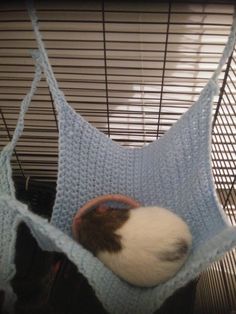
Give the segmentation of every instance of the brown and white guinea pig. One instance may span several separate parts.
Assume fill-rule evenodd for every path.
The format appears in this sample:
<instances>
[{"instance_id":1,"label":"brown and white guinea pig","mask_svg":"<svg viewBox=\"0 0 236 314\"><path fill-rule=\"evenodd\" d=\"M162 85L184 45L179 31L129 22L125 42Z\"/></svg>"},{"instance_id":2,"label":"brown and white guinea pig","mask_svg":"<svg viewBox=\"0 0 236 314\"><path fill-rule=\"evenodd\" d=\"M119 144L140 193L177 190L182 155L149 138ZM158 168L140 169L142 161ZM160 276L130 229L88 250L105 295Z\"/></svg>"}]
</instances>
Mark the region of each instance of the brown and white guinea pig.
<instances>
[{"instance_id":1,"label":"brown and white guinea pig","mask_svg":"<svg viewBox=\"0 0 236 314\"><path fill-rule=\"evenodd\" d=\"M81 245L90 251L96 256L109 268L117 275L131 284L143 287L149 287L157 285L166 281L177 273L186 260L191 246L192 238L191 234L187 225L181 218L169 210L155 206L149 207L142 207L136 202L132 200L134 209L120 209L108 207L105 203L99 204L97 208L79 213L75 216L72 229L74 237ZM117 195L122 199L123 195Z\"/></svg>"}]
</instances>

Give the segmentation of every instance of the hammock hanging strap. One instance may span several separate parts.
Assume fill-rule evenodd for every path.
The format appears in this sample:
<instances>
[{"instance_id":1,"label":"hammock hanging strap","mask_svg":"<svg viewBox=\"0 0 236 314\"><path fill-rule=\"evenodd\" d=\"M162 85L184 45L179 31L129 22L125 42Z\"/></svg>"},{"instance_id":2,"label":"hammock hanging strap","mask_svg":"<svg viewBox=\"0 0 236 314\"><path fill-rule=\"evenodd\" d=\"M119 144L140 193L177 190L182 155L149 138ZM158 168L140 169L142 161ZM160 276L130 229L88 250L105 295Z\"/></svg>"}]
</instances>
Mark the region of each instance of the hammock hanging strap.
<instances>
[{"instance_id":1,"label":"hammock hanging strap","mask_svg":"<svg viewBox=\"0 0 236 314\"><path fill-rule=\"evenodd\" d=\"M0 184L0 192L5 192L14 196L14 185L11 177L12 169L11 171L10 161L14 150L18 140L23 132L24 126L24 121L25 115L31 103L32 98L36 91L38 84L41 79L42 70L41 69L41 65L36 61L34 77L29 91L23 99L20 106L20 113L18 119L12 138L8 144L4 147L0 153L0 177L1 175ZM35 58L34 54L33 56L34 60Z\"/></svg>"},{"instance_id":2,"label":"hammock hanging strap","mask_svg":"<svg viewBox=\"0 0 236 314\"><path fill-rule=\"evenodd\" d=\"M33 1L29 0L26 1L28 11L32 24L36 39L38 47L37 62L40 63L44 71L45 76L51 93L56 106L58 111L58 109L63 106L61 105L67 103L64 95L61 91L59 87L50 63L48 57L42 38L38 25L38 20L36 12L34 6Z\"/></svg>"},{"instance_id":3,"label":"hammock hanging strap","mask_svg":"<svg viewBox=\"0 0 236 314\"><path fill-rule=\"evenodd\" d=\"M42 72L40 64L36 61L34 77L33 80L31 84L30 90L26 95L22 101L20 108L20 112L16 127L13 134L11 141L4 147L3 152L4 150L7 154L11 154L17 142L23 131L24 127L24 117L30 105L32 98L36 91L38 84L41 79L41 76ZM33 54L32 56L34 60L35 58L35 54Z\"/></svg>"},{"instance_id":4,"label":"hammock hanging strap","mask_svg":"<svg viewBox=\"0 0 236 314\"><path fill-rule=\"evenodd\" d=\"M221 72L223 67L227 60L231 55L233 51L235 45L236 37L236 4L234 7L234 11L233 20L229 36L221 57L218 65L212 76L212 78L215 82L216 81Z\"/></svg>"}]
</instances>

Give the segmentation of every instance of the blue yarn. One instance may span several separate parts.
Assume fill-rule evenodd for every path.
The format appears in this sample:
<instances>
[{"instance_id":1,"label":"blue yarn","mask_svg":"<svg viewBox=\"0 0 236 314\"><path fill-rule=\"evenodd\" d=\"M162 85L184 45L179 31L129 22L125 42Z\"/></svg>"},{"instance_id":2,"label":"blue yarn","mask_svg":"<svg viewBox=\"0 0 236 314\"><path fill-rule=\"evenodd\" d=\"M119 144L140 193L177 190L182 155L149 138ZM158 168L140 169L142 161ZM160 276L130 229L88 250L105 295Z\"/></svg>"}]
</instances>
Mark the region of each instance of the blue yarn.
<instances>
[{"instance_id":1,"label":"blue yarn","mask_svg":"<svg viewBox=\"0 0 236 314\"><path fill-rule=\"evenodd\" d=\"M12 140L3 150L0 155L0 286L12 293L9 283L15 273L14 256L17 225L22 221L27 224L41 247L46 250L64 252L87 279L106 309L113 314L127 313L146 314L154 312L173 292L194 278L210 264L236 245L236 229L229 224L218 200L213 181L211 165L211 126L213 97L218 93L217 77L233 49L235 40L236 18L234 20L229 38L217 69L202 91L198 99L192 106L162 138L140 149L127 149L114 142L87 122L69 106L63 94L59 89L47 56L38 27L35 11L31 6L29 11L38 44L38 52L33 54L36 64L35 76L30 91L22 102L18 123ZM193 240L193 247L189 258L180 271L167 282L152 288L141 288L132 286L118 278L95 257L72 239L71 234L72 219L77 210L87 201L97 196L111 193L117 193L129 195L144 205L157 205L171 209L185 220L191 229ZM30 212L27 206L16 200L10 163L14 147L24 128L24 116L41 76L42 67L58 111L59 131L59 162L56 197L51 222L44 219Z\"/></svg>"}]
</instances>

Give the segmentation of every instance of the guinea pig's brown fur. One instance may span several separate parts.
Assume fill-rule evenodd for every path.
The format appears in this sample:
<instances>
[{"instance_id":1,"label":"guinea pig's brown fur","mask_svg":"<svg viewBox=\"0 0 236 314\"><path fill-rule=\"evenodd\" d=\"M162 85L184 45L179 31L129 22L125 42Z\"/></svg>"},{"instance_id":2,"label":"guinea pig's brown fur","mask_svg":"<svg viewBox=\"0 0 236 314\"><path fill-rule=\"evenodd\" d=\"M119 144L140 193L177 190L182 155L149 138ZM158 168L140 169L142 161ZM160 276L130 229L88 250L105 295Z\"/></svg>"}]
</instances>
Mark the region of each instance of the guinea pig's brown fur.
<instances>
[{"instance_id":1,"label":"guinea pig's brown fur","mask_svg":"<svg viewBox=\"0 0 236 314\"><path fill-rule=\"evenodd\" d=\"M86 214L82 215L77 231L79 243L84 247L90 251L95 255L99 252L104 251L111 252L119 252L122 248L121 236L114 232L119 228L128 220L130 211L127 209L116 209L100 205L97 209L90 210Z\"/></svg>"}]
</instances>

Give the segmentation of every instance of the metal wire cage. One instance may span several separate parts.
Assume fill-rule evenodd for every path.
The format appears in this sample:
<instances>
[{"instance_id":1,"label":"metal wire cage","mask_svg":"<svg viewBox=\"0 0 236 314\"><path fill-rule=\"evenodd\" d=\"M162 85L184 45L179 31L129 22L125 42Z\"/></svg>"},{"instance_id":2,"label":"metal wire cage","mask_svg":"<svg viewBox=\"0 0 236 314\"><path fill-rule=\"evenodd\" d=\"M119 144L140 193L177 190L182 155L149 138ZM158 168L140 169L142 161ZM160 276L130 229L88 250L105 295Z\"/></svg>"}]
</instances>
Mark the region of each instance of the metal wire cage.
<instances>
[{"instance_id":1,"label":"metal wire cage","mask_svg":"<svg viewBox=\"0 0 236 314\"><path fill-rule=\"evenodd\" d=\"M72 107L96 127L123 146L134 147L143 146L162 136L196 100L201 90L216 67L225 44L232 20L233 1L174 1L142 2L134 3L90 1L85 3L61 2L56 3L36 2L41 28L51 63L60 86ZM0 4L0 148L4 146L12 136L19 110L20 101L28 90L33 74L33 64L28 51L36 47L33 33L24 5L20 3L8 4ZM26 117L25 131L16 148L12 162L15 178L32 178L37 181L56 181L58 147L57 149L58 129L55 109L50 93L43 79ZM236 90L236 55L234 51L220 77L221 88L219 97L215 98L214 107L212 142L212 165L216 188L223 207L232 224L236 224L236 194L235 190L236 166L235 146L236 142L236 108L235 104ZM214 264L199 277L195 303L195 314L204 313L233 313L236 309L236 258L235 250L230 252L219 262Z\"/></svg>"}]
</instances>

